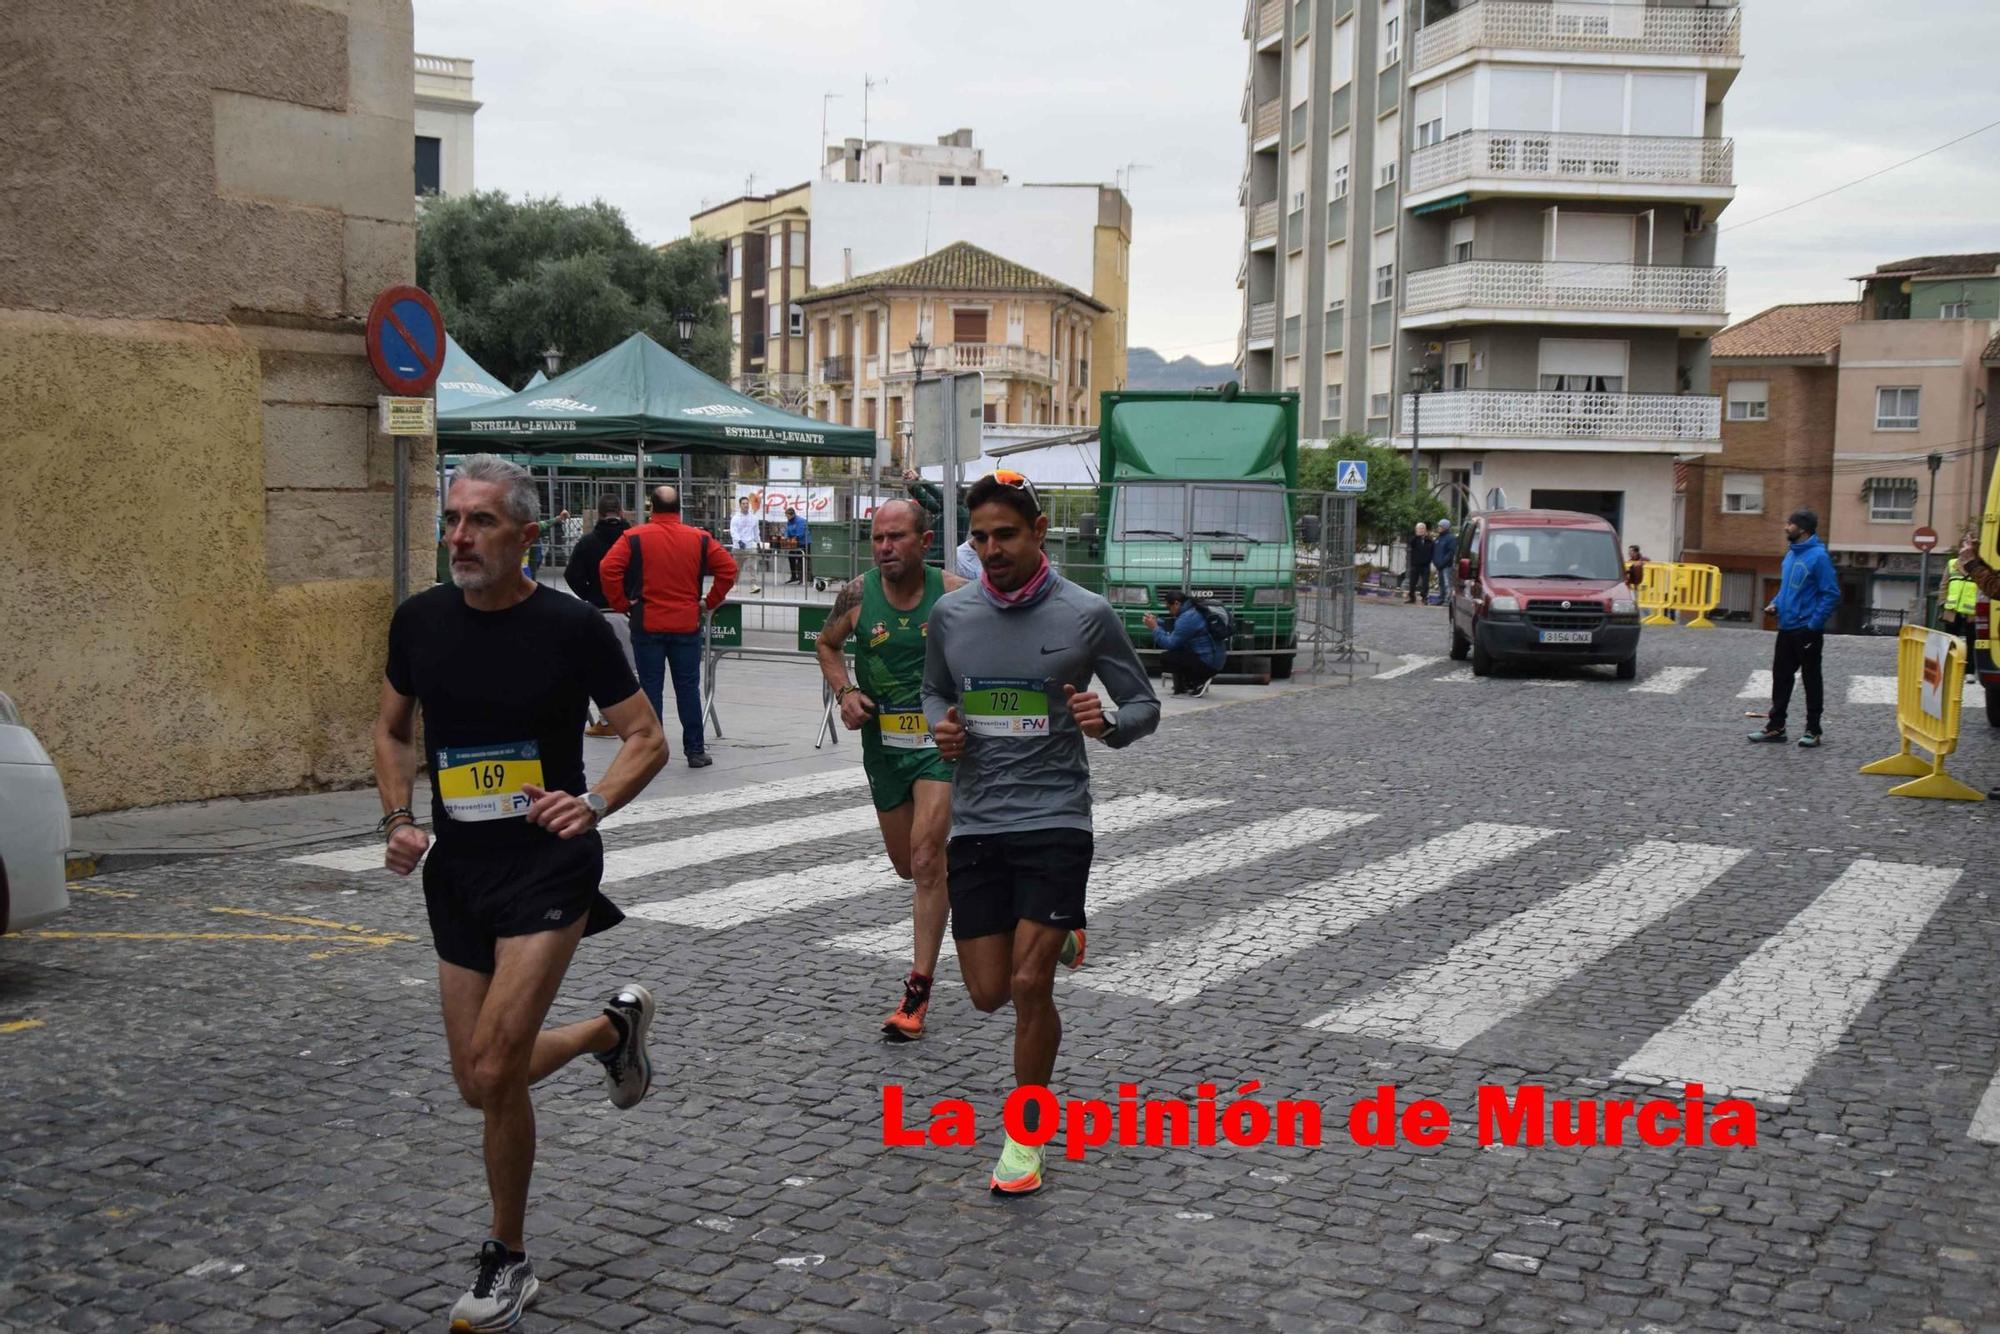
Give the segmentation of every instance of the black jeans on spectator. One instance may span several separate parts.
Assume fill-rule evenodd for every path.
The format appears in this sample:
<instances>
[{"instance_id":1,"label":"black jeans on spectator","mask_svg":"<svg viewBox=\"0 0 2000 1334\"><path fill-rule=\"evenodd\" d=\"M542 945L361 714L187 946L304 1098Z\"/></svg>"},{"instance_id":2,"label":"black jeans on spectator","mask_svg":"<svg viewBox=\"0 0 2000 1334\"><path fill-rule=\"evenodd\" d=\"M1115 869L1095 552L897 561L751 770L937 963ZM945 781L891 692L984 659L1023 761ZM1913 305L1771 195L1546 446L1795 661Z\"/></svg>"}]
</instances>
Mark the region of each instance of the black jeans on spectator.
<instances>
[{"instance_id":1,"label":"black jeans on spectator","mask_svg":"<svg viewBox=\"0 0 2000 1334\"><path fill-rule=\"evenodd\" d=\"M1161 660L1162 667L1173 675L1175 692L1184 693L1197 689L1217 674L1216 670L1208 666L1188 648L1176 648L1164 651Z\"/></svg>"},{"instance_id":2,"label":"black jeans on spectator","mask_svg":"<svg viewBox=\"0 0 2000 1334\"><path fill-rule=\"evenodd\" d=\"M1408 581L1408 595L1411 600L1424 601L1428 599L1432 567L1427 564L1412 568Z\"/></svg>"},{"instance_id":3,"label":"black jeans on spectator","mask_svg":"<svg viewBox=\"0 0 2000 1334\"><path fill-rule=\"evenodd\" d=\"M1784 730L1792 691L1794 673L1802 677L1806 704L1806 731L1815 734L1821 733L1824 695L1822 669L1823 631L1795 629L1778 631L1774 653L1772 702L1765 729L1774 732Z\"/></svg>"}]
</instances>

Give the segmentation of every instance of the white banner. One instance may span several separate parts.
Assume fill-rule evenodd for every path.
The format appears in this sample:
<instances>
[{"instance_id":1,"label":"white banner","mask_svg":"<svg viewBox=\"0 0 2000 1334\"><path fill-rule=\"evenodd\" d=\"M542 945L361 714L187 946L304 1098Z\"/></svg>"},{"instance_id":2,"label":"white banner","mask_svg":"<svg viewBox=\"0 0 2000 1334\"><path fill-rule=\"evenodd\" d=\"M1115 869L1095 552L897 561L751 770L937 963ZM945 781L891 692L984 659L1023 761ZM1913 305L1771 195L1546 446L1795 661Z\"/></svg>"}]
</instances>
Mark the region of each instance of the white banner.
<instances>
[{"instance_id":1,"label":"white banner","mask_svg":"<svg viewBox=\"0 0 2000 1334\"><path fill-rule=\"evenodd\" d=\"M1942 720L1946 711L1947 688L1957 689L1957 682L1947 682L1945 678L1949 654L1955 639L1951 634L1936 630L1927 632L1924 652L1923 673L1920 691L1920 710L1927 716Z\"/></svg>"}]
</instances>

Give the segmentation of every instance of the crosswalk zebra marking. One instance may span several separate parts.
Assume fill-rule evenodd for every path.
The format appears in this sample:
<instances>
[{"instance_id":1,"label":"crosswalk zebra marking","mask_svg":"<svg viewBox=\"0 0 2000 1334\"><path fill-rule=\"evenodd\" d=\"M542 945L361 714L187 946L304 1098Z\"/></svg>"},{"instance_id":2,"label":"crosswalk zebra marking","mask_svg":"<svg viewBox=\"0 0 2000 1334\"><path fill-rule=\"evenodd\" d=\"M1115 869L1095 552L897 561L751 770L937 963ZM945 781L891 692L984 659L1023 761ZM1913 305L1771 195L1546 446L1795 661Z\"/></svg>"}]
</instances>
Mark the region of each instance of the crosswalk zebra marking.
<instances>
[{"instance_id":1,"label":"crosswalk zebra marking","mask_svg":"<svg viewBox=\"0 0 2000 1334\"><path fill-rule=\"evenodd\" d=\"M1959 869L1864 860L1854 861L1832 885L1665 1029L1657 1033L1619 1067L1616 1077L1644 1082L1692 1083L1785 1102L1856 1018L1943 902L1962 873Z\"/></svg>"},{"instance_id":2,"label":"crosswalk zebra marking","mask_svg":"<svg viewBox=\"0 0 2000 1334\"><path fill-rule=\"evenodd\" d=\"M1186 847L1177 845L1122 857L1094 870L1086 894L1086 913L1092 918L1114 906L1155 891L1193 880L1208 878L1225 869L1234 869L1321 841L1378 818L1370 813L1307 808L1202 837L1199 857L1188 857ZM893 956L908 952L912 932L907 920L842 935L823 942L830 947L874 955Z\"/></svg>"},{"instance_id":3,"label":"crosswalk zebra marking","mask_svg":"<svg viewBox=\"0 0 2000 1334\"><path fill-rule=\"evenodd\" d=\"M689 819L783 801L805 799L862 788L867 780L859 767L847 768L719 790L711 790L635 802L601 822L601 828L608 829L670 819ZM382 844L372 843L363 846L287 858L290 863L352 873L384 870Z\"/></svg>"},{"instance_id":4,"label":"crosswalk zebra marking","mask_svg":"<svg viewBox=\"0 0 2000 1334\"><path fill-rule=\"evenodd\" d=\"M1773 687L1773 673L1767 669L1752 671L1744 686L1737 694L1737 699L1770 699Z\"/></svg>"},{"instance_id":5,"label":"crosswalk zebra marking","mask_svg":"<svg viewBox=\"0 0 2000 1334\"><path fill-rule=\"evenodd\" d=\"M1383 988L1307 1021L1310 1027L1416 1043L1452 1052L1544 997L1713 883L1747 855L1746 849L1655 841L1642 843L1592 877L1469 938L1440 959L1409 970Z\"/></svg>"},{"instance_id":6,"label":"crosswalk zebra marking","mask_svg":"<svg viewBox=\"0 0 2000 1334\"><path fill-rule=\"evenodd\" d=\"M1474 674L1470 666L1462 666L1434 678L1438 683L1461 684L1476 683L1479 679Z\"/></svg>"},{"instance_id":7,"label":"crosswalk zebra marking","mask_svg":"<svg viewBox=\"0 0 2000 1334\"><path fill-rule=\"evenodd\" d=\"M1476 822L1379 861L1223 917L1193 937L1163 940L1080 971L1074 980L1084 987L1178 1004L1269 963L1294 955L1427 895L1556 834L1554 829Z\"/></svg>"},{"instance_id":8,"label":"crosswalk zebra marking","mask_svg":"<svg viewBox=\"0 0 2000 1334\"><path fill-rule=\"evenodd\" d=\"M602 884L612 884L661 872L678 870L769 850L878 829L877 815L871 804L751 825L735 827L698 835L656 841L605 852Z\"/></svg>"},{"instance_id":9,"label":"crosswalk zebra marking","mask_svg":"<svg viewBox=\"0 0 2000 1334\"><path fill-rule=\"evenodd\" d=\"M1972 1118L1968 1131L1968 1137L1981 1142L2000 1145L2000 1073L1994 1079L1987 1088Z\"/></svg>"},{"instance_id":10,"label":"crosswalk zebra marking","mask_svg":"<svg viewBox=\"0 0 2000 1334\"><path fill-rule=\"evenodd\" d=\"M1658 669L1648 675L1644 681L1629 688L1630 693L1678 694L1708 670L1704 667L1673 666Z\"/></svg>"},{"instance_id":11,"label":"crosswalk zebra marking","mask_svg":"<svg viewBox=\"0 0 2000 1334\"><path fill-rule=\"evenodd\" d=\"M1895 705L1898 701L1897 677L1893 676L1873 675L1859 675L1849 679L1846 700L1847 705ZM1964 708L1984 707L1984 688L1975 676L1968 675L1963 682L1961 698Z\"/></svg>"},{"instance_id":12,"label":"crosswalk zebra marking","mask_svg":"<svg viewBox=\"0 0 2000 1334\"><path fill-rule=\"evenodd\" d=\"M626 909L627 915L675 924L718 930L884 889L903 888L905 884L888 865L885 854L879 854L829 866L817 866L744 881L679 898L645 903ZM1110 834L1181 818L1228 803L1222 798L1183 798L1155 792L1105 802L1094 814L1098 833ZM907 924L900 929L901 939L908 940Z\"/></svg>"},{"instance_id":13,"label":"crosswalk zebra marking","mask_svg":"<svg viewBox=\"0 0 2000 1334\"><path fill-rule=\"evenodd\" d=\"M1401 655L1401 665L1375 674L1374 680L1388 680L1423 670L1445 660L1441 657L1405 653Z\"/></svg>"}]
</instances>

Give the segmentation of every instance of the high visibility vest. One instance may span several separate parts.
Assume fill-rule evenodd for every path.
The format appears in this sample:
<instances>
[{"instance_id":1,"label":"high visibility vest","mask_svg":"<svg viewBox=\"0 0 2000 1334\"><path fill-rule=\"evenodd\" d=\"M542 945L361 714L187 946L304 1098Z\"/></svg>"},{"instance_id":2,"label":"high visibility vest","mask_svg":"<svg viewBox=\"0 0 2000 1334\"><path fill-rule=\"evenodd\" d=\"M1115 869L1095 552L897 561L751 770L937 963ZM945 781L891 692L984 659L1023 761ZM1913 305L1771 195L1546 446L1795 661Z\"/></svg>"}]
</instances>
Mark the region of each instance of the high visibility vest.
<instances>
[{"instance_id":1,"label":"high visibility vest","mask_svg":"<svg viewBox=\"0 0 2000 1334\"><path fill-rule=\"evenodd\" d=\"M1943 612L1967 616L1972 615L1976 609L1978 590L1973 581L1958 570L1954 561L1941 603Z\"/></svg>"}]
</instances>

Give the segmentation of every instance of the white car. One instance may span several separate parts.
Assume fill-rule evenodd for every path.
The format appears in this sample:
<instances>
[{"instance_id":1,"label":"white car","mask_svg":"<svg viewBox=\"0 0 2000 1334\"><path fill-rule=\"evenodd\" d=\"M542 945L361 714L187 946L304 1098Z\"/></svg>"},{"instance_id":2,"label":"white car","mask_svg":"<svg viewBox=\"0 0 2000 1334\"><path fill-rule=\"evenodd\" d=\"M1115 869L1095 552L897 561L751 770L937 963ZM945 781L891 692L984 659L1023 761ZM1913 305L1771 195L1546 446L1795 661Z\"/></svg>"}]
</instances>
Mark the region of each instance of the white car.
<instances>
[{"instance_id":1,"label":"white car","mask_svg":"<svg viewBox=\"0 0 2000 1334\"><path fill-rule=\"evenodd\" d=\"M71 834L69 810L59 775L46 751L22 720L12 700L0 692L0 932L17 932L68 909L65 866Z\"/></svg>"}]
</instances>

